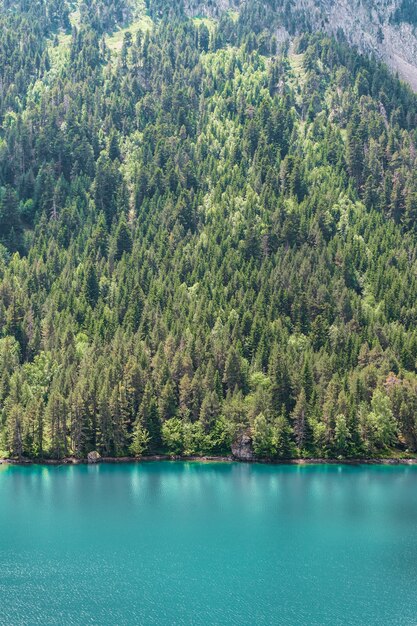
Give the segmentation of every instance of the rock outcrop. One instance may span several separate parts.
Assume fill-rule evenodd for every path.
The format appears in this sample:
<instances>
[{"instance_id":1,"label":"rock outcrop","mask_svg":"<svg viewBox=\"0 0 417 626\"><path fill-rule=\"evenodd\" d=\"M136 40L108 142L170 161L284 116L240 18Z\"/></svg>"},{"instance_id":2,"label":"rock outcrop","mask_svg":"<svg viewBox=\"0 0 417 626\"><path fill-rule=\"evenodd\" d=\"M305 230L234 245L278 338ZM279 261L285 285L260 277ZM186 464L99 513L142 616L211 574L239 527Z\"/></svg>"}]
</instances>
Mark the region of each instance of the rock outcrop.
<instances>
[{"instance_id":1,"label":"rock outcrop","mask_svg":"<svg viewBox=\"0 0 417 626\"><path fill-rule=\"evenodd\" d=\"M87 460L89 464L95 464L99 462L101 458L100 454L96 451L90 451L87 456Z\"/></svg>"},{"instance_id":2,"label":"rock outcrop","mask_svg":"<svg viewBox=\"0 0 417 626\"><path fill-rule=\"evenodd\" d=\"M234 458L240 461L255 461L255 455L252 446L252 440L248 432L244 432L239 435L235 440L232 445L232 454Z\"/></svg>"},{"instance_id":3,"label":"rock outcrop","mask_svg":"<svg viewBox=\"0 0 417 626\"><path fill-rule=\"evenodd\" d=\"M185 10L191 16L198 17L202 16L206 17L215 18L219 17L223 13L232 10L238 10L243 3L242 0L184 0Z\"/></svg>"}]
</instances>

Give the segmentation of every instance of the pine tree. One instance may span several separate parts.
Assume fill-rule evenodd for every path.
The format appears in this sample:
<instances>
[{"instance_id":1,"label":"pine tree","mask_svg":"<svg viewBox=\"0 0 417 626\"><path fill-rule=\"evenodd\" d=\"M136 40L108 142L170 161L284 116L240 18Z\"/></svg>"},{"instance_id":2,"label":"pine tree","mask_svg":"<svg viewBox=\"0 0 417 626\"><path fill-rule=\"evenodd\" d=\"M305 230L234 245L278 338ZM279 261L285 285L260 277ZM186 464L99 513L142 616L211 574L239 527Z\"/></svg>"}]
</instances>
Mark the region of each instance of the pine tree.
<instances>
[{"instance_id":1,"label":"pine tree","mask_svg":"<svg viewBox=\"0 0 417 626\"><path fill-rule=\"evenodd\" d=\"M57 391L52 391L46 408L45 417L48 434L49 452L53 458L60 459L66 455L68 450L67 431L67 405L64 397Z\"/></svg>"},{"instance_id":2,"label":"pine tree","mask_svg":"<svg viewBox=\"0 0 417 626\"><path fill-rule=\"evenodd\" d=\"M132 239L130 231L128 226L124 218L122 218L119 223L116 232L116 243L115 260L120 260L124 253L129 253L132 248Z\"/></svg>"},{"instance_id":3,"label":"pine tree","mask_svg":"<svg viewBox=\"0 0 417 626\"><path fill-rule=\"evenodd\" d=\"M154 451L158 450L161 444L161 426L157 404L152 387L149 381L145 387L144 393L138 414L138 418L143 426L149 434L149 448Z\"/></svg>"},{"instance_id":4,"label":"pine tree","mask_svg":"<svg viewBox=\"0 0 417 626\"><path fill-rule=\"evenodd\" d=\"M99 295L99 286L96 271L94 266L92 263L88 263L84 281L84 291L87 302L93 307L97 304L98 299Z\"/></svg>"},{"instance_id":5,"label":"pine tree","mask_svg":"<svg viewBox=\"0 0 417 626\"><path fill-rule=\"evenodd\" d=\"M294 434L296 444L299 450L303 450L308 447L310 440L310 429L308 419L308 408L305 390L302 388L298 396L292 415Z\"/></svg>"}]
</instances>

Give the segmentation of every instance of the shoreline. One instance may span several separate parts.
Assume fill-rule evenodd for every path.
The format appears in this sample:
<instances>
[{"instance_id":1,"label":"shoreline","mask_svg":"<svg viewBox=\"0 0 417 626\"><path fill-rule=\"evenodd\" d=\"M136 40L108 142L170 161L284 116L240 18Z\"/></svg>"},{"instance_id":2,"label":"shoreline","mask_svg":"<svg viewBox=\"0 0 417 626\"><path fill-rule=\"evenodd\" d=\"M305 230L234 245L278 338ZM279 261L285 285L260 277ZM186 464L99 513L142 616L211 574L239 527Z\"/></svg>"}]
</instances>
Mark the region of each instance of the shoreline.
<instances>
[{"instance_id":1,"label":"shoreline","mask_svg":"<svg viewBox=\"0 0 417 626\"><path fill-rule=\"evenodd\" d=\"M279 459L274 460L262 459L247 459L243 460L232 456L182 456L160 455L150 455L139 457L113 457L101 458L94 462L83 459L79 459L72 457L67 457L59 460L55 459L30 459L24 458L20 459L0 458L0 465L17 465L21 466L30 465L53 466L116 464L133 464L159 462L191 462L208 463L212 462L217 463L239 463L273 465L362 465L417 465L417 457L405 458L348 458L344 459L330 458L313 458Z\"/></svg>"}]
</instances>

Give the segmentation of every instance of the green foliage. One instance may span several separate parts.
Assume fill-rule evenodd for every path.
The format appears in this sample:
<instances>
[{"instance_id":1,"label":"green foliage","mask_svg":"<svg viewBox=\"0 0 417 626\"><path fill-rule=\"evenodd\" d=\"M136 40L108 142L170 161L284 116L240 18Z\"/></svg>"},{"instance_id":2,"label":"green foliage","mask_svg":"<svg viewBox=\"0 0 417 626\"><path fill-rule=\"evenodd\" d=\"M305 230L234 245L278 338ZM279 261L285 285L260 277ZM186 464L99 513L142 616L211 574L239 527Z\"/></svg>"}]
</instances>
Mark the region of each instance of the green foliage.
<instances>
[{"instance_id":1,"label":"green foliage","mask_svg":"<svg viewBox=\"0 0 417 626\"><path fill-rule=\"evenodd\" d=\"M148 449L150 438L149 433L139 422L135 424L133 434L133 438L132 443L130 448L132 453L138 456L143 455Z\"/></svg>"},{"instance_id":2,"label":"green foliage","mask_svg":"<svg viewBox=\"0 0 417 626\"><path fill-rule=\"evenodd\" d=\"M340 414L336 416L335 423L335 448L339 455L344 456L348 456L349 448L349 443L351 436L347 423L345 415Z\"/></svg>"},{"instance_id":3,"label":"green foliage","mask_svg":"<svg viewBox=\"0 0 417 626\"><path fill-rule=\"evenodd\" d=\"M390 399L379 390L376 390L373 395L371 403L372 411L368 414L368 419L371 429L373 442L376 447L388 447L394 445L396 440L396 431L397 427L393 416Z\"/></svg>"},{"instance_id":4,"label":"green foliage","mask_svg":"<svg viewBox=\"0 0 417 626\"><path fill-rule=\"evenodd\" d=\"M0 445L14 456L61 458L69 453L82 458L93 449L108 457L159 452L174 454L225 454L239 432L251 432L256 455L277 460L297 456L348 456L417 451L417 257L416 96L381 65L328 38L305 34L296 45L297 54L280 51L273 37L279 19L294 31L293 15L283 3L246 2L236 20L230 14L208 21L186 19L182 2L151 0L146 4L153 21L142 13L142 4L113 0L82 0L75 15L73 3L58 1L0 3L2 86L0 104Z\"/></svg>"},{"instance_id":5,"label":"green foliage","mask_svg":"<svg viewBox=\"0 0 417 626\"><path fill-rule=\"evenodd\" d=\"M168 452L173 455L181 455L184 449L184 440L183 423L177 418L171 418L163 423L162 428L162 442Z\"/></svg>"}]
</instances>

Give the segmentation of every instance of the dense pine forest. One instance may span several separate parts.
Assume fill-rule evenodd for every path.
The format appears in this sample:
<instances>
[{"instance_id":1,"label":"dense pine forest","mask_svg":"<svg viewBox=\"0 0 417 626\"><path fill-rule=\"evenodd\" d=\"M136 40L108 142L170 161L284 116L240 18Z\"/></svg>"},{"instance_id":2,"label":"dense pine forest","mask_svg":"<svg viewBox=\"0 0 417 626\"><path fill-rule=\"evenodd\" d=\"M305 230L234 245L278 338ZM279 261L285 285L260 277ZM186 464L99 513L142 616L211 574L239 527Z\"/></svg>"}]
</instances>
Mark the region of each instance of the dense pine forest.
<instances>
[{"instance_id":1,"label":"dense pine forest","mask_svg":"<svg viewBox=\"0 0 417 626\"><path fill-rule=\"evenodd\" d=\"M0 0L0 456L40 458L84 457L93 450L110 457L163 452L175 455L225 454L243 433L250 436L256 456L267 458L408 455L417 450L417 97L382 65L359 55L340 41L309 33L284 46L275 38L273 14L279 7L285 19L285 3L251 1L238 13L230 11L211 18L188 18L179 0L131 0Z\"/></svg>"}]
</instances>

